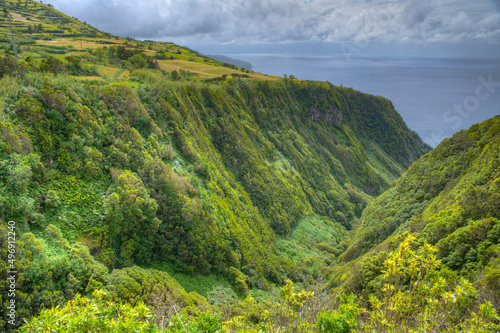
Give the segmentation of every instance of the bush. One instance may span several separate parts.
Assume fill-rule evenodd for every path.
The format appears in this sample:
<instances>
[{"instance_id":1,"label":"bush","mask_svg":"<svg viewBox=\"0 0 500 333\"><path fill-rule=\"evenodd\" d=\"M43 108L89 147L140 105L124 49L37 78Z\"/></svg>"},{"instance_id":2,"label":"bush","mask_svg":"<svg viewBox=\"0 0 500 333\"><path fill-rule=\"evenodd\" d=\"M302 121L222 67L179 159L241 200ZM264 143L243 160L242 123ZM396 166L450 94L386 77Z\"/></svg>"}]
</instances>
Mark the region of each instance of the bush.
<instances>
[{"instance_id":1,"label":"bush","mask_svg":"<svg viewBox=\"0 0 500 333\"><path fill-rule=\"evenodd\" d=\"M336 312L325 311L320 314L317 319L316 327L319 333L346 333L351 332L352 328L352 322L354 319L348 314Z\"/></svg>"},{"instance_id":2,"label":"bush","mask_svg":"<svg viewBox=\"0 0 500 333\"><path fill-rule=\"evenodd\" d=\"M128 304L108 302L103 300L105 293L98 291L93 294L93 300L78 295L63 308L55 308L42 310L39 316L32 319L22 326L20 332L34 332L38 331L49 332L87 333L90 332L110 332L108 333L129 332L144 333L156 331L156 326L153 322L149 321L151 314L149 310L144 304L140 304L134 307Z\"/></svg>"},{"instance_id":3,"label":"bush","mask_svg":"<svg viewBox=\"0 0 500 333\"><path fill-rule=\"evenodd\" d=\"M355 302L356 298L353 294L348 296L344 296L342 302L337 311L325 311L319 314L317 317L316 327L319 333L345 333L352 332L358 326L357 317L366 311Z\"/></svg>"}]
</instances>

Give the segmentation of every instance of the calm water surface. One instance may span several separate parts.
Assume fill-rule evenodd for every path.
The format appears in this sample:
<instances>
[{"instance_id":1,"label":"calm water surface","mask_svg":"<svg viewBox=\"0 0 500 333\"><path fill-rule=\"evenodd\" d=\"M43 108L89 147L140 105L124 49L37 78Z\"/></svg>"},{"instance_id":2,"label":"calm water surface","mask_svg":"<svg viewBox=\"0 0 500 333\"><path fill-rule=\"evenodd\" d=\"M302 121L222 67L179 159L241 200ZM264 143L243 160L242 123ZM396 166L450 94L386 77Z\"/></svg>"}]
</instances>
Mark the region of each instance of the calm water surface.
<instances>
[{"instance_id":1,"label":"calm water surface","mask_svg":"<svg viewBox=\"0 0 500 333\"><path fill-rule=\"evenodd\" d=\"M436 146L443 138L452 136L455 132L492 117L500 114L500 60L426 58L356 57L349 60L341 55L331 56L280 55L258 54L232 54L228 56L249 62L253 65L253 70L271 75L283 76L283 74L293 75L299 79L328 81L335 85L341 85L375 95L380 95L390 99L409 127L420 135L424 141L432 146ZM490 82L485 87L484 82Z\"/></svg>"}]
</instances>

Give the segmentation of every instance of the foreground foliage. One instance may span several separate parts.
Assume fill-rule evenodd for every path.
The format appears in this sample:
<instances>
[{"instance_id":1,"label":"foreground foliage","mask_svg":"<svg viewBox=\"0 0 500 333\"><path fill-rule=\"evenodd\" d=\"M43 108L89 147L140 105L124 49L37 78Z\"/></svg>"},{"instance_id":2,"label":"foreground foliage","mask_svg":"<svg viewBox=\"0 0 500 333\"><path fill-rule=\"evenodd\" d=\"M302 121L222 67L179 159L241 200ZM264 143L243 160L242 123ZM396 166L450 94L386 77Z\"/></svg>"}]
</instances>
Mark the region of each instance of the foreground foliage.
<instances>
[{"instance_id":1,"label":"foreground foliage","mask_svg":"<svg viewBox=\"0 0 500 333\"><path fill-rule=\"evenodd\" d=\"M40 315L22 327L22 331L30 332L42 329L46 332L95 332L103 330L110 332L205 332L319 332L324 333L340 332L494 332L500 329L499 317L489 300L481 304L477 291L471 283L463 278L456 280L435 256L436 248L426 243L421 244L410 234L389 254L383 265L383 275L379 278L383 286L372 294L367 301L352 295L347 295L336 301L320 290L295 292L292 281L288 280L280 289L279 293L263 302L256 302L250 294L244 301L235 300L229 307L219 303L209 312L204 312L191 319L179 314L173 305L159 322L142 302L133 308L129 305L105 301L102 292L95 292L92 301L78 295L63 308L42 311Z\"/></svg>"},{"instance_id":2,"label":"foreground foliage","mask_svg":"<svg viewBox=\"0 0 500 333\"><path fill-rule=\"evenodd\" d=\"M38 318L33 319L21 328L20 332L31 332L35 331L52 332L149 332L155 332L155 324L146 320L151 317L150 311L143 304L133 307L127 304L113 303L103 302L99 294L95 293L92 301L77 295L62 308L56 308L43 310Z\"/></svg>"}]
</instances>

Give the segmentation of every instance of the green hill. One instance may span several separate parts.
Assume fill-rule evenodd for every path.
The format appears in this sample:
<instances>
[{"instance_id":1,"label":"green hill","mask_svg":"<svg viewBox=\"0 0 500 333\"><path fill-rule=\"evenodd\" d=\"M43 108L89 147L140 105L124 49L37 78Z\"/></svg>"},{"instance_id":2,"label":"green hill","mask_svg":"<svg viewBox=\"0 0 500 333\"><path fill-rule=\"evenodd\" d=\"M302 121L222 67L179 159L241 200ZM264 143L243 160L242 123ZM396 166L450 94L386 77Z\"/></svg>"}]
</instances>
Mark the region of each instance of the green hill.
<instances>
[{"instance_id":1,"label":"green hill","mask_svg":"<svg viewBox=\"0 0 500 333\"><path fill-rule=\"evenodd\" d=\"M362 295L368 295L380 288L387 273L384 269L388 263L389 252L394 251L410 232L418 242L434 246L435 257L440 267L439 275L449 281L464 279L473 283L476 288L470 296L475 300L489 302L498 314L500 307L500 295L498 287L500 272L498 257L500 249L500 186L499 148L500 142L500 116L491 119L455 134L452 138L444 140L440 145L414 163L406 173L393 184L391 188L371 202L365 209L348 248L339 258L339 264L330 271L330 284L340 290L353 292Z\"/></svg>"},{"instance_id":2,"label":"green hill","mask_svg":"<svg viewBox=\"0 0 500 333\"><path fill-rule=\"evenodd\" d=\"M10 0L0 1L0 5L11 13L11 20L2 15L0 19L0 49L13 54L14 52L11 42L10 24L12 24L17 51L21 58L28 58L43 59L51 57L67 62L66 57L73 56L75 61L79 61L80 67L73 67L68 74L83 79L102 80L100 79L123 80L128 79L130 70L143 67L160 69L168 72L177 78L188 76L194 80L220 81L224 77L237 77L264 80L276 80L277 78L242 69L230 64L211 59L192 50L170 43L146 41L137 41L131 38L121 38L99 30L64 14L47 5L31 0L22 1Z\"/></svg>"},{"instance_id":3,"label":"green hill","mask_svg":"<svg viewBox=\"0 0 500 333\"><path fill-rule=\"evenodd\" d=\"M451 269L467 270L474 267L478 260L477 253L473 254L485 239L476 238L477 243L467 245L454 243L445 251L444 246L448 247L450 241L476 224L485 223L489 225L483 233L488 234L490 227L495 228L496 221L500 216L500 195L498 186L499 170L498 148L500 137L500 117L496 117L456 134L451 138L444 140L439 146L423 157L417 162L383 194L376 199L365 209L351 246L342 256L342 260L352 260L383 242L394 233L399 234L405 231L421 234L429 244L437 244ZM490 239L491 245L496 244L499 239ZM453 253L453 258L446 258Z\"/></svg>"}]
</instances>

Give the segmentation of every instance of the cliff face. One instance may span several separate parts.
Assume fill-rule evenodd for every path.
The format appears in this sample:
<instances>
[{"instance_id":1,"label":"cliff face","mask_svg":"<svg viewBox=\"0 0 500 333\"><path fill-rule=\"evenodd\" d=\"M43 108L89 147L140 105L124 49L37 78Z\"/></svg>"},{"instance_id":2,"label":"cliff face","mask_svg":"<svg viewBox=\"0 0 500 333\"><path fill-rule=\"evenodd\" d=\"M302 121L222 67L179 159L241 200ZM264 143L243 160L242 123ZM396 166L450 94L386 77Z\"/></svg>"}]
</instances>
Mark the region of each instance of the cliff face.
<instances>
[{"instance_id":1,"label":"cliff face","mask_svg":"<svg viewBox=\"0 0 500 333\"><path fill-rule=\"evenodd\" d=\"M33 71L16 78L4 77L12 89L4 101L6 109L2 123L4 146L2 163L26 170L21 193L31 204L28 211L17 210L16 216L26 230L42 228L49 221L75 237L89 237L100 245L95 251L106 264L119 266L156 261L170 261L183 270L221 271L231 267L251 267L258 275L276 278L283 264L276 250L275 234L288 235L299 220L307 216L316 215L348 228L372 197L380 193L428 148L414 133L410 132L387 100L323 83L286 80L271 82L228 80L221 84L174 82L160 72L153 70L135 70L130 83L81 82L65 75L52 76ZM1 212L8 219L10 206L6 205Z\"/></svg>"},{"instance_id":2,"label":"cliff face","mask_svg":"<svg viewBox=\"0 0 500 333\"><path fill-rule=\"evenodd\" d=\"M204 186L211 186L207 197L216 202L227 200L226 192L235 193L235 204L229 206L251 211L255 209L258 213L248 220L240 215L238 224L264 226L258 233L257 239L267 234L287 235L300 218L314 214L323 216L348 228L352 219L359 215L371 197L380 193L414 160L428 148L404 124L387 100L321 83L288 81L274 83L233 81L222 86L190 85L171 86L166 92L150 90L149 97L144 96L144 102L150 104L163 95L169 117L168 123L173 129L176 144L183 157L197 169L206 170L208 178ZM214 215L217 225L224 226L235 223L233 219ZM229 185L230 189L221 191L226 195L217 198L221 184ZM233 216L233 211L222 216Z\"/></svg>"},{"instance_id":3,"label":"cliff face","mask_svg":"<svg viewBox=\"0 0 500 333\"><path fill-rule=\"evenodd\" d=\"M24 297L19 309L27 319L44 308L63 304L79 293L88 295L100 289L123 301L140 292L146 299L151 294L137 289L148 276L155 287L168 277L165 271L189 274L217 274L225 277L240 293L251 288L270 289L269 282L279 282L288 277L299 281L310 275L310 267L323 265L344 248L340 245L367 204L391 185L419 156L431 149L414 133L409 130L388 100L324 83L275 78L226 65L170 43L140 42L110 36L37 2L5 2L8 10L25 19L14 20L15 39L20 48L20 62L10 55L0 56L0 220L15 222L19 238L19 293ZM170 283L176 300L190 304L199 300L185 295L180 286ZM8 229L2 222L0 238L6 249ZM37 20L37 35L30 33L30 20ZM7 39L0 41L8 49Z\"/></svg>"}]
</instances>

